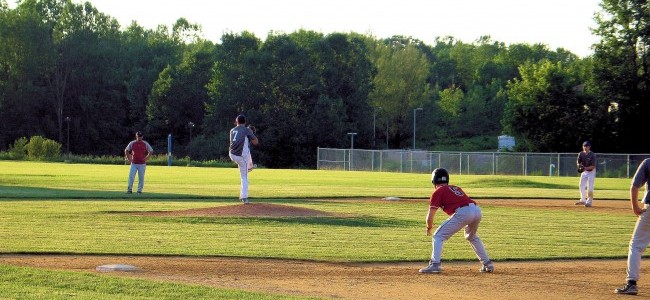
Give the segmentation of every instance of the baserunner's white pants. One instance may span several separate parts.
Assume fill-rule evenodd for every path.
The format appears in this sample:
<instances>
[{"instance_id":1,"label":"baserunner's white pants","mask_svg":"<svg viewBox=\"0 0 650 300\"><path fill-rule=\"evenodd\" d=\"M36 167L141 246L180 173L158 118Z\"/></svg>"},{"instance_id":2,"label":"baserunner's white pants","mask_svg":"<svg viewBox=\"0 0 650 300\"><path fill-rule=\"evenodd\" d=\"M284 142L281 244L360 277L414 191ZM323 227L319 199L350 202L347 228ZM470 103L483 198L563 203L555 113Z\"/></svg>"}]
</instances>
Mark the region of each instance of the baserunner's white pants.
<instances>
[{"instance_id":1,"label":"baserunner's white pants","mask_svg":"<svg viewBox=\"0 0 650 300\"><path fill-rule=\"evenodd\" d=\"M464 228L465 228L465 239L468 240L481 263L485 264L489 262L490 260L483 243L477 235L477 231L482 218L482 213L479 207L472 203L468 206L458 208L455 213L446 220L438 227L433 236L432 241L433 248L432 252L431 261L435 263L440 263L443 247L443 243L447 240L454 234Z\"/></svg>"}]
</instances>

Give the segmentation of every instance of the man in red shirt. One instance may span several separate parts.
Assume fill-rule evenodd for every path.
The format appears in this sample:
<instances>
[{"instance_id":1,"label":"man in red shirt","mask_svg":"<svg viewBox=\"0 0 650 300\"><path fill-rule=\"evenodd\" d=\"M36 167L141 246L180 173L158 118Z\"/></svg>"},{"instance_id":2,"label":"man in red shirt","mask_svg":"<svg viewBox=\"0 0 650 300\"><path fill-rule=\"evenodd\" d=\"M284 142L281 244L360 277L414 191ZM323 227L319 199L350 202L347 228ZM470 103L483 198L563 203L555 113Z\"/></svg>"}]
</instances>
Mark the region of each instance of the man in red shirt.
<instances>
[{"instance_id":1,"label":"man in red shirt","mask_svg":"<svg viewBox=\"0 0 650 300\"><path fill-rule=\"evenodd\" d=\"M477 232L482 216L481 210L471 198L466 195L460 187L449 185L449 174L444 168L437 168L432 173L432 182L435 188L430 198L429 210L426 219L426 232L427 236L431 235L434 216L438 208L442 208L450 217L446 220L442 222L433 235L432 242L432 252L430 262L428 266L419 270L420 273L438 273L442 271L441 266L441 258L444 241L448 240L452 235L464 228L465 230L465 237L470 243L482 265L480 272L493 272L494 268L492 263L489 258L481 239L477 236Z\"/></svg>"},{"instance_id":2,"label":"man in red shirt","mask_svg":"<svg viewBox=\"0 0 650 300\"><path fill-rule=\"evenodd\" d=\"M136 171L138 174L138 185L137 192L138 194L142 193L144 182L144 178L146 167L146 162L153 153L153 150L149 143L143 140L143 134L139 131L135 133L136 139L128 144L124 151L126 159L131 163L128 182L127 193L131 195Z\"/></svg>"}]
</instances>

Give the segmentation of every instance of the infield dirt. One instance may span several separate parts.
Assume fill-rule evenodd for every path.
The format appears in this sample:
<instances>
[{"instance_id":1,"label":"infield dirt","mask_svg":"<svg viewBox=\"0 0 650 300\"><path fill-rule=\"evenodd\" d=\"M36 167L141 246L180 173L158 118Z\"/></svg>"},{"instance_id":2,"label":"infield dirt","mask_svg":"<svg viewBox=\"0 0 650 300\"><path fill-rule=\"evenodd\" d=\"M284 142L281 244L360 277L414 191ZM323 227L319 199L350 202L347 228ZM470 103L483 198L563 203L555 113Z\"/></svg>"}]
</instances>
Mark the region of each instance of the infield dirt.
<instances>
[{"instance_id":1,"label":"infield dirt","mask_svg":"<svg viewBox=\"0 0 650 300\"><path fill-rule=\"evenodd\" d=\"M625 259L605 260L571 260L503 262L495 262L495 273L478 273L480 264L476 262L448 262L443 264L443 272L439 274L419 274L417 270L427 263L333 263L272 259L254 259L211 257L199 258L179 257L112 256L33 255L0 255L0 263L49 269L99 273L103 276L121 276L154 280L198 284L215 287L239 289L267 293L350 299L427 299L431 298L462 299L611 299L628 296L615 295L612 290L624 284L626 265ZM255 204L245 208L241 205L220 210L172 212L167 214L178 215L184 213L193 215L221 213L227 215L237 214L239 210L246 209L250 215L260 215L251 212L258 209L275 211L274 216L292 214L300 215L318 213L318 211L291 211L292 207L269 204ZM583 207L568 205L569 201L551 200L483 200L479 202L491 205L514 205L553 209L560 205L564 209L587 209ZM606 209L610 212L630 213L628 201L601 201L594 207L589 209ZM141 268L141 272L112 272L102 273L95 270L97 266L116 263L132 265ZM646 286L641 278L639 299L650 298L650 282ZM647 273L645 268L642 272L643 278Z\"/></svg>"}]
</instances>

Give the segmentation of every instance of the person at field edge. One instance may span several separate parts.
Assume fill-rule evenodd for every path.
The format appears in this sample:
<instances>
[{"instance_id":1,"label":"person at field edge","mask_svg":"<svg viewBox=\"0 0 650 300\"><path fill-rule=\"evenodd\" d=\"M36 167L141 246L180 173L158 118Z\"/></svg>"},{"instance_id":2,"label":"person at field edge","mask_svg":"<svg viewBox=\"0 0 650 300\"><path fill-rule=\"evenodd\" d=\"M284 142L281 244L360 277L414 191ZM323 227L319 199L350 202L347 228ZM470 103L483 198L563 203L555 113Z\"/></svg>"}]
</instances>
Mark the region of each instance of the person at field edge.
<instances>
[{"instance_id":1,"label":"person at field edge","mask_svg":"<svg viewBox=\"0 0 650 300\"><path fill-rule=\"evenodd\" d=\"M139 131L135 133L135 139L128 144L124 151L125 157L130 163L130 170L128 180L127 193L131 194L136 172L138 175L138 183L137 192L139 195L143 191L146 166L147 161L153 153L153 150L149 143L143 140L143 133Z\"/></svg>"},{"instance_id":2,"label":"person at field edge","mask_svg":"<svg viewBox=\"0 0 650 300\"><path fill-rule=\"evenodd\" d=\"M578 154L577 161L578 170L583 170L580 174L579 188L581 197L579 201L574 204L576 205L583 205L586 207L591 207L593 201L594 183L596 175L596 157L595 153L591 151L591 144L589 141L585 141L582 146L583 150Z\"/></svg>"},{"instance_id":3,"label":"person at field edge","mask_svg":"<svg viewBox=\"0 0 650 300\"><path fill-rule=\"evenodd\" d=\"M622 294L636 295L638 293L637 282L640 276L642 255L650 243L650 216L647 212L648 206L650 206L650 193L648 192L650 187L650 159L645 159L639 166L632 180L630 191L630 199L633 212L638 217L629 244L626 285L624 287L615 289L615 293ZM639 206L639 191L644 184L645 186L645 193L642 201L643 207Z\"/></svg>"},{"instance_id":4,"label":"person at field edge","mask_svg":"<svg viewBox=\"0 0 650 300\"><path fill-rule=\"evenodd\" d=\"M242 203L247 204L249 203L248 196L248 177L249 167L248 162L250 159L250 155L249 142L253 145L258 145L259 141L251 129L245 126L246 120L246 116L239 114L235 120L236 126L230 130L229 139L230 137L229 155L230 159L238 165L240 173L241 185L239 198Z\"/></svg>"},{"instance_id":5,"label":"person at field edge","mask_svg":"<svg viewBox=\"0 0 650 300\"><path fill-rule=\"evenodd\" d=\"M471 245L482 266L479 271L483 273L490 273L494 271L494 267L489 257L482 241L477 235L477 231L482 218L482 214L481 210L475 201L470 198L461 188L453 185L449 185L449 174L444 168L437 168L432 173L432 182L434 186L434 191L431 196L429 202L429 209L426 218L426 236L431 235L434 216L439 207L450 217L440 224L433 235L432 242L432 252L430 261L428 266L419 270L420 273L438 273L442 271L441 266L441 259L444 242L449 239L452 235L464 228L464 234L465 238Z\"/></svg>"}]
</instances>

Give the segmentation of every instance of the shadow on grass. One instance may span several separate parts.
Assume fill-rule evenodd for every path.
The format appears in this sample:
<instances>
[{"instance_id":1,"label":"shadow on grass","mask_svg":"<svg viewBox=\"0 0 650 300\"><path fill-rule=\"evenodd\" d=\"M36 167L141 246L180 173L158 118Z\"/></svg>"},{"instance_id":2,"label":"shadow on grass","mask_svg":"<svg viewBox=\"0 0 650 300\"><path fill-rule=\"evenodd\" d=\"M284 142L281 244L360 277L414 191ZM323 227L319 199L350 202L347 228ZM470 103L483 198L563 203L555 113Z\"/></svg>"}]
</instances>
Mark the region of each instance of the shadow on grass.
<instances>
[{"instance_id":1,"label":"shadow on grass","mask_svg":"<svg viewBox=\"0 0 650 300\"><path fill-rule=\"evenodd\" d=\"M118 200L141 201L147 201L151 200L160 201L170 200L177 201L195 201L200 200L221 201L231 201L237 197L223 197L207 196L187 194L159 193L146 193L140 194L136 193L128 194L123 191L108 191L86 190L65 189L13 186L0 186L0 199L23 200L83 200L94 200L99 199Z\"/></svg>"},{"instance_id":2,"label":"shadow on grass","mask_svg":"<svg viewBox=\"0 0 650 300\"><path fill-rule=\"evenodd\" d=\"M218 217L145 217L155 222L170 223L168 222L191 224L224 224L235 225L240 224L249 226L254 225L266 226L273 225L285 224L296 225L336 226L351 227L400 227L417 226L418 222L406 220L390 218L381 218L366 216L334 217L321 216L319 217L227 217L222 216Z\"/></svg>"},{"instance_id":3,"label":"shadow on grass","mask_svg":"<svg viewBox=\"0 0 650 300\"><path fill-rule=\"evenodd\" d=\"M463 185L463 187L505 187L510 188L514 187L529 188L535 188L558 189L573 189L576 187L574 185L549 183L537 182L531 180L523 179L507 179L493 178L491 179L484 179L472 181Z\"/></svg>"},{"instance_id":4,"label":"shadow on grass","mask_svg":"<svg viewBox=\"0 0 650 300\"><path fill-rule=\"evenodd\" d=\"M13 201L20 200L63 200L67 201L72 200L118 200L141 201L195 201L218 202L228 202L239 203L237 195L229 196L211 196L190 194L170 193L157 193L145 192L141 194L134 193L128 194L124 191L110 191L88 190L64 189L35 187L13 186L6 186L0 185L0 201L3 199L9 199ZM254 198L255 202L293 203L307 203L314 200L322 200L322 197L302 197L298 198L284 197L267 197L265 198ZM352 197L326 197L329 199L351 199L368 198L365 196L356 196Z\"/></svg>"}]
</instances>

